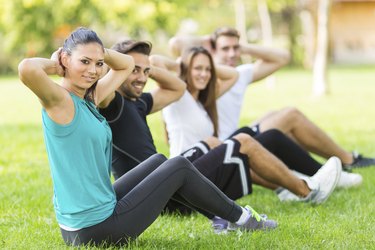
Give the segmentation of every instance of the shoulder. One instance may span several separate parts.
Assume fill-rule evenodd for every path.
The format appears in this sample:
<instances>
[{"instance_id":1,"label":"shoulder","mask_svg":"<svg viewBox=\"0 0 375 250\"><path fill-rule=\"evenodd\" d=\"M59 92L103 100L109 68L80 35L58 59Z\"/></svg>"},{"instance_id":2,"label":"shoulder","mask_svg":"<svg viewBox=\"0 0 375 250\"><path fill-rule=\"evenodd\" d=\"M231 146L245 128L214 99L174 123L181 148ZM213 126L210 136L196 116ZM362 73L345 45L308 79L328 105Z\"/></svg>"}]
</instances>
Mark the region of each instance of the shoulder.
<instances>
[{"instance_id":1,"label":"shoulder","mask_svg":"<svg viewBox=\"0 0 375 250\"><path fill-rule=\"evenodd\" d=\"M142 95L137 99L136 103L137 107L143 111L147 114L149 114L152 108L153 104L153 98L151 93L142 93Z\"/></svg>"}]
</instances>

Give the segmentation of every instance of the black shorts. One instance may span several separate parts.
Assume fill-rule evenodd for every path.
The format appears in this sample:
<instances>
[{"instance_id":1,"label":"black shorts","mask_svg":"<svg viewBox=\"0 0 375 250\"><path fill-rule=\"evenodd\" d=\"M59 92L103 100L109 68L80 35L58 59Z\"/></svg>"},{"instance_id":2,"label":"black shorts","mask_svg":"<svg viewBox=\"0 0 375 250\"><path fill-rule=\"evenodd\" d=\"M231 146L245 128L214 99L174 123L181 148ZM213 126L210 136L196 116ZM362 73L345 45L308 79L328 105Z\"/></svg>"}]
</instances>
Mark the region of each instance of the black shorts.
<instances>
[{"instance_id":1,"label":"black shorts","mask_svg":"<svg viewBox=\"0 0 375 250\"><path fill-rule=\"evenodd\" d=\"M180 154L193 163L194 166L206 177L212 182L230 198L234 200L242 197L248 194L252 193L252 183L249 170L248 157L240 152L240 143L236 140L234 138L227 140L221 145L211 150L210 151L208 145L203 142L198 143L188 150Z\"/></svg>"},{"instance_id":2,"label":"black shorts","mask_svg":"<svg viewBox=\"0 0 375 250\"><path fill-rule=\"evenodd\" d=\"M257 124L251 127L246 126L238 129L231 134L228 138L231 138L236 135L240 133L244 133L250 135L252 137L256 136L262 133L260 131L260 126L261 125Z\"/></svg>"}]
</instances>

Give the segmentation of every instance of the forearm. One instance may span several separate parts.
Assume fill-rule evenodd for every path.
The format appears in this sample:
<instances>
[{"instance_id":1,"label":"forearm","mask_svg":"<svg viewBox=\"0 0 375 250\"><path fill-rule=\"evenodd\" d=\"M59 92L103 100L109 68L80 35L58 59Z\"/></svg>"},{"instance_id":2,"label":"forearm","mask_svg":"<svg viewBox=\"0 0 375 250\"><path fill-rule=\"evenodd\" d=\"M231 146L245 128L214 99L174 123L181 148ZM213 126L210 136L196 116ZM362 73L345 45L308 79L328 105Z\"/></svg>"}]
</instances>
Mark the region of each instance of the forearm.
<instances>
[{"instance_id":1,"label":"forearm","mask_svg":"<svg viewBox=\"0 0 375 250\"><path fill-rule=\"evenodd\" d=\"M212 47L210 42L210 38L209 34L204 36L192 37L193 36L185 37L174 37L169 40L169 47L172 53L175 57L178 57L182 55L183 51L191 47L196 46L202 46L204 47L211 52L212 51Z\"/></svg>"},{"instance_id":2,"label":"forearm","mask_svg":"<svg viewBox=\"0 0 375 250\"><path fill-rule=\"evenodd\" d=\"M288 51L283 49L266 47L252 44L244 44L246 45L241 45L241 53L250 55L255 58L260 59L267 62L276 62L284 65L288 63L290 59L290 55Z\"/></svg>"},{"instance_id":3,"label":"forearm","mask_svg":"<svg viewBox=\"0 0 375 250\"><path fill-rule=\"evenodd\" d=\"M134 68L134 60L132 56L126 55L110 49L105 49L104 63L111 69L102 77L101 75L96 88L95 95L95 103L99 105L103 105L103 103L109 103L111 98L113 99L114 95L114 91L122 84L131 73ZM107 69L103 69L103 71L107 71Z\"/></svg>"},{"instance_id":4,"label":"forearm","mask_svg":"<svg viewBox=\"0 0 375 250\"><path fill-rule=\"evenodd\" d=\"M176 61L171 59L164 56L158 55L153 55L149 57L150 62L153 67L157 67L163 69L174 72L178 74L179 74L179 69L180 65Z\"/></svg>"},{"instance_id":5,"label":"forearm","mask_svg":"<svg viewBox=\"0 0 375 250\"><path fill-rule=\"evenodd\" d=\"M225 81L235 78L236 78L238 73L237 72L234 68L229 66L215 64L217 78L220 80Z\"/></svg>"},{"instance_id":6,"label":"forearm","mask_svg":"<svg viewBox=\"0 0 375 250\"><path fill-rule=\"evenodd\" d=\"M234 68L229 66L221 65L215 65L217 77L217 95L215 96L219 97L222 95L232 87L237 80L239 75L237 70Z\"/></svg>"},{"instance_id":7,"label":"forearm","mask_svg":"<svg viewBox=\"0 0 375 250\"><path fill-rule=\"evenodd\" d=\"M159 86L151 91L154 101L152 109L150 113L153 113L162 109L171 103L179 99L183 94L185 92L186 86L185 82L180 79L177 74L169 71L164 68L160 68L158 67L152 66L150 72L150 76Z\"/></svg>"},{"instance_id":8,"label":"forearm","mask_svg":"<svg viewBox=\"0 0 375 250\"><path fill-rule=\"evenodd\" d=\"M165 69L158 67L152 66L150 72L150 78L151 78L156 82L157 82L160 88L163 89L173 91L182 92L186 89L186 84L175 74Z\"/></svg>"},{"instance_id":9,"label":"forearm","mask_svg":"<svg viewBox=\"0 0 375 250\"><path fill-rule=\"evenodd\" d=\"M130 68L134 68L134 61L132 57L131 56L120 53L111 49L105 49L105 53L104 62L113 70L126 70Z\"/></svg>"},{"instance_id":10,"label":"forearm","mask_svg":"<svg viewBox=\"0 0 375 250\"><path fill-rule=\"evenodd\" d=\"M39 84L37 83L39 82L34 79L46 78L48 74L49 75L53 75L57 74L57 62L49 59L43 58L27 58L29 59L25 59L19 64L18 69L20 78L23 83L27 85L33 84Z\"/></svg>"}]
</instances>

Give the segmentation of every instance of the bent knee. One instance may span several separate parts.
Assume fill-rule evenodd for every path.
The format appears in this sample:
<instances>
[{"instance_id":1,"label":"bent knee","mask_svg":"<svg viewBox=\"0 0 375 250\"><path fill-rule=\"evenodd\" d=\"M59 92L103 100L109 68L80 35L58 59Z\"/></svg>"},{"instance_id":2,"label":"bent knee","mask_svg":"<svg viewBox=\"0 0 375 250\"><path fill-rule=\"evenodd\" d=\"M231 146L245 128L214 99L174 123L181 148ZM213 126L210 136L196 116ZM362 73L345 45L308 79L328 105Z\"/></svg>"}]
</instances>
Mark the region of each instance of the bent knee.
<instances>
[{"instance_id":1,"label":"bent knee","mask_svg":"<svg viewBox=\"0 0 375 250\"><path fill-rule=\"evenodd\" d=\"M157 153L153 155L148 158L154 161L159 161L161 163L165 162L167 159L163 154Z\"/></svg>"},{"instance_id":2,"label":"bent knee","mask_svg":"<svg viewBox=\"0 0 375 250\"><path fill-rule=\"evenodd\" d=\"M204 140L204 142L208 145L210 149L212 149L222 144L222 141L220 140L216 137L212 136L213 137L209 137Z\"/></svg>"},{"instance_id":3,"label":"bent knee","mask_svg":"<svg viewBox=\"0 0 375 250\"><path fill-rule=\"evenodd\" d=\"M240 133L232 137L235 139L240 143L241 147L240 146L241 150L240 151L242 152L247 150L247 148L251 148L252 147L256 145L254 144L258 144L256 140L251 137L250 135L244 133Z\"/></svg>"},{"instance_id":4,"label":"bent knee","mask_svg":"<svg viewBox=\"0 0 375 250\"><path fill-rule=\"evenodd\" d=\"M190 168L193 167L193 166L190 161L185 158L186 157L180 156L176 156L168 160L168 162L177 168L178 167L182 167L182 168L186 167Z\"/></svg>"},{"instance_id":5,"label":"bent knee","mask_svg":"<svg viewBox=\"0 0 375 250\"><path fill-rule=\"evenodd\" d=\"M301 116L303 115L301 111L298 109L294 107L287 107L285 108L280 111L284 116L285 117L287 118L285 119L296 119Z\"/></svg>"}]
</instances>

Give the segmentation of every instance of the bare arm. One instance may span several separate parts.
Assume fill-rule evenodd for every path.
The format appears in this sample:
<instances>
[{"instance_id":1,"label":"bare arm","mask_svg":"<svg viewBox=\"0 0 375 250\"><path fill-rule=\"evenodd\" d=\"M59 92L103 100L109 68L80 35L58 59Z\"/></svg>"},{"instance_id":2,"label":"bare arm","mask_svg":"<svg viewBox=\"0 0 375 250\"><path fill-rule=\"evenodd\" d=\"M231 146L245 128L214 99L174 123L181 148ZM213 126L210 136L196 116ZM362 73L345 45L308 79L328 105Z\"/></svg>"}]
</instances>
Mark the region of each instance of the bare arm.
<instances>
[{"instance_id":1,"label":"bare arm","mask_svg":"<svg viewBox=\"0 0 375 250\"><path fill-rule=\"evenodd\" d=\"M47 112L51 119L60 124L67 124L73 119L74 113L74 104L69 95L68 91L50 79L49 75L58 75L62 76L64 71L57 60L52 60L44 58L29 58L24 60L18 65L19 76L22 82L38 97L40 102ZM55 56L58 52L54 52Z\"/></svg>"},{"instance_id":2,"label":"bare arm","mask_svg":"<svg viewBox=\"0 0 375 250\"><path fill-rule=\"evenodd\" d=\"M169 41L169 47L171 51L173 56L177 57L181 56L182 52L186 49L195 46L202 46L208 50L211 54L213 50L210 42L210 38L209 34L204 36L192 37L193 36L187 37L182 37L175 36L177 37L172 37Z\"/></svg>"},{"instance_id":3,"label":"bare arm","mask_svg":"<svg viewBox=\"0 0 375 250\"><path fill-rule=\"evenodd\" d=\"M179 68L179 64L176 62L167 58L160 56L154 55L150 57L150 61L152 66L150 72L150 77L155 80L158 85L151 93L153 97L153 106L151 112L152 113L160 110L171 103L179 99L183 94L186 88L185 82L181 80L178 76Z\"/></svg>"},{"instance_id":4,"label":"bare arm","mask_svg":"<svg viewBox=\"0 0 375 250\"><path fill-rule=\"evenodd\" d=\"M241 53L250 55L257 58L254 67L253 82L260 80L270 75L280 68L288 63L290 59L290 56L288 51L282 49L270 48L252 44L241 45Z\"/></svg>"},{"instance_id":5,"label":"bare arm","mask_svg":"<svg viewBox=\"0 0 375 250\"><path fill-rule=\"evenodd\" d=\"M134 61L132 57L118 52L110 49L105 49L105 54L104 61L110 69L107 74L102 77L102 78L98 80L98 84L96 88L95 102L99 106L103 106L103 103L108 103L113 100L115 91L126 79L130 75L134 68Z\"/></svg>"},{"instance_id":6,"label":"bare arm","mask_svg":"<svg viewBox=\"0 0 375 250\"><path fill-rule=\"evenodd\" d=\"M157 67L162 68L169 71L176 73L174 74L180 75L180 63L176 60L171 59L165 56L159 55L153 55L151 56L150 57L150 61L151 65Z\"/></svg>"},{"instance_id":7,"label":"bare arm","mask_svg":"<svg viewBox=\"0 0 375 250\"><path fill-rule=\"evenodd\" d=\"M49 75L55 75L62 71L61 67L57 61L44 58L28 58L23 60L22 60L18 67L18 71L20 79L39 99L43 107L47 109L51 107L59 105L64 99L67 93L63 88L50 79Z\"/></svg>"},{"instance_id":8,"label":"bare arm","mask_svg":"<svg viewBox=\"0 0 375 250\"><path fill-rule=\"evenodd\" d=\"M217 87L218 85L217 92L217 98L224 94L227 91L232 87L237 80L239 76L239 75L238 71L234 68L229 66L221 65L215 65L217 77Z\"/></svg>"}]
</instances>

